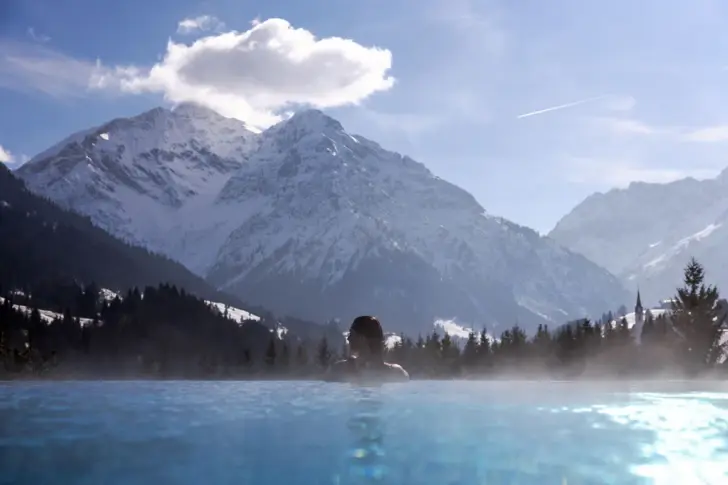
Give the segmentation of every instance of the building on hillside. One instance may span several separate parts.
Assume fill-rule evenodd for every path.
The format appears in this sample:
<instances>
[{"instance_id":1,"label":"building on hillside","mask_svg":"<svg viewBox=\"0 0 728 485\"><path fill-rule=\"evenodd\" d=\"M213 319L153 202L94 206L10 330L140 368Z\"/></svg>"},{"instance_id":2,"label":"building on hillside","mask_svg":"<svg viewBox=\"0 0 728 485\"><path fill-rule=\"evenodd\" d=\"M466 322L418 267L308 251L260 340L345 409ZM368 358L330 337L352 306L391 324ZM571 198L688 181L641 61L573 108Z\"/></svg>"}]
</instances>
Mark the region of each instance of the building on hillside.
<instances>
[{"instance_id":1,"label":"building on hillside","mask_svg":"<svg viewBox=\"0 0 728 485\"><path fill-rule=\"evenodd\" d=\"M674 299L664 299L659 302L659 308L665 310L671 310L672 306L675 301Z\"/></svg>"},{"instance_id":2,"label":"building on hillside","mask_svg":"<svg viewBox=\"0 0 728 485\"><path fill-rule=\"evenodd\" d=\"M647 318L648 311L654 317L671 312L674 299L669 299L661 300L656 308L645 309L642 304L640 291L638 289L634 313L625 316L629 327L636 342L641 344L641 336L644 324ZM719 343L728 347L728 318L723 328L723 335ZM723 316L728 312L728 300L722 299L716 303ZM728 352L718 361L722 363L728 359Z\"/></svg>"}]
</instances>

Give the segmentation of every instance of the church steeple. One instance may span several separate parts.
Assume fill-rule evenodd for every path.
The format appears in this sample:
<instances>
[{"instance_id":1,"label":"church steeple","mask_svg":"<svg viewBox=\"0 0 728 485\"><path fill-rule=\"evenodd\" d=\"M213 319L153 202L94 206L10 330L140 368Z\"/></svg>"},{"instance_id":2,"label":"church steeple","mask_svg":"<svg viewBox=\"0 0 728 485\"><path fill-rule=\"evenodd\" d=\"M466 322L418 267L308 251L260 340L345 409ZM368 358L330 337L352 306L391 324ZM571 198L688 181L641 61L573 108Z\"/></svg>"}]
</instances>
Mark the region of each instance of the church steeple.
<instances>
[{"instance_id":1,"label":"church steeple","mask_svg":"<svg viewBox=\"0 0 728 485\"><path fill-rule=\"evenodd\" d=\"M641 298L641 294L638 288L636 304L635 307L635 325L641 325L644 321L645 313L642 305Z\"/></svg>"},{"instance_id":2,"label":"church steeple","mask_svg":"<svg viewBox=\"0 0 728 485\"><path fill-rule=\"evenodd\" d=\"M641 301L641 297L639 289L638 290L637 295L637 299L635 308L635 312L637 313L641 313L643 309L642 303Z\"/></svg>"}]
</instances>

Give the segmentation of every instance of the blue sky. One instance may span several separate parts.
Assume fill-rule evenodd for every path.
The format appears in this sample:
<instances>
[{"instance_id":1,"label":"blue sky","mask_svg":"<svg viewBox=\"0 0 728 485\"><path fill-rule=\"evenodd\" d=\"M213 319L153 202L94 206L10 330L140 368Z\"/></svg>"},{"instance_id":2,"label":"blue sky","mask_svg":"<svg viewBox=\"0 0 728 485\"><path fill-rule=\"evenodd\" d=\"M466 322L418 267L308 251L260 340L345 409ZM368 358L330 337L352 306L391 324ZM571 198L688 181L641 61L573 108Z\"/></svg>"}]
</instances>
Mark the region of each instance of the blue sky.
<instances>
[{"instance_id":1,"label":"blue sky","mask_svg":"<svg viewBox=\"0 0 728 485\"><path fill-rule=\"evenodd\" d=\"M728 89L728 3L717 0L615 0L610 2L497 0L285 0L128 0L108 3L95 0L4 0L0 6L0 160L16 165L74 131L156 106L190 99L209 102L210 106L264 128L297 102L321 106L349 129L425 163L432 171L472 192L488 211L545 232L587 195L638 180L664 182L687 176L711 177L728 165ZM231 52L251 28L257 38L280 48L244 55Z\"/></svg>"}]
</instances>

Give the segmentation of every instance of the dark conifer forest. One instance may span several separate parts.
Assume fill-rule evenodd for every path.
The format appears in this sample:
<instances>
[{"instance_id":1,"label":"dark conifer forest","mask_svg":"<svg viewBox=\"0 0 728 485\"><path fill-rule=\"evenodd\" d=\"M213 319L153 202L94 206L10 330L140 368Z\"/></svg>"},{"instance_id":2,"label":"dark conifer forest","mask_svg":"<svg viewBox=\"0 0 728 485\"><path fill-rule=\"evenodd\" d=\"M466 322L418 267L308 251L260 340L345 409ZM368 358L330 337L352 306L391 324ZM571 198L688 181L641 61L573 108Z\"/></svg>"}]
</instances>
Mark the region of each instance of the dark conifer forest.
<instances>
[{"instance_id":1,"label":"dark conifer forest","mask_svg":"<svg viewBox=\"0 0 728 485\"><path fill-rule=\"evenodd\" d=\"M290 319L277 322L272 316L259 320L235 321L200 298L169 284L130 290L122 297L106 298L94 284L85 287L58 285L41 288L30 296L4 288L5 299L0 307L0 356L4 378L165 378L178 379L319 378L331 363L346 354L341 329L334 324L322 327L318 339L281 331ZM492 339L485 328L460 345L448 334L433 332L415 337L407 336L386 351L386 360L404 365L413 378L520 378L559 379L728 377L724 360L726 348L721 339L726 320L726 300L719 300L718 290L704 282L703 268L695 260L686 267L684 285L678 288L670 311L655 317L647 309L640 333L629 329L626 318L574 321L552 330L543 325L531 338L516 325Z\"/></svg>"}]
</instances>

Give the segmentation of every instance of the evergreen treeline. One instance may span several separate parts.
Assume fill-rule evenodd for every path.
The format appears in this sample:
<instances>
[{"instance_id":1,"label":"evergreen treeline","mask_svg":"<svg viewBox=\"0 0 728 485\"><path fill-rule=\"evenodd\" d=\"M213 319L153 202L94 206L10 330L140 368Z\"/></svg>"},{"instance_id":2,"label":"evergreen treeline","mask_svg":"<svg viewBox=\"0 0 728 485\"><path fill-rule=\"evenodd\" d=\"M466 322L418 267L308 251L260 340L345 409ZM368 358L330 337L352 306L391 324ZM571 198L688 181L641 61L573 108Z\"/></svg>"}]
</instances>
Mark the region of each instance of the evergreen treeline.
<instances>
[{"instance_id":1,"label":"evergreen treeline","mask_svg":"<svg viewBox=\"0 0 728 485\"><path fill-rule=\"evenodd\" d=\"M290 335L278 338L273 320L235 322L196 297L169 285L130 290L124 298L107 301L100 297L97 287L57 286L38 289L29 299L11 292L0 308L0 356L5 376L179 378L310 378L319 376L332 362L346 353L340 328L329 326L327 336L302 341ZM461 347L448 335L435 332L415 340L405 337L387 353L388 361L402 364L414 378L489 377L593 378L606 377L689 377L717 371L728 376L722 361L726 348L720 345L721 332L726 323L726 308L716 288L704 283L704 269L694 260L685 269L684 287L678 288L671 313L655 317L647 310L640 334L630 330L624 316L612 324L608 314L596 322L586 319L568 324L554 331L542 325L531 339L517 326L502 332L498 339L491 339L486 332L472 333ZM50 323L44 322L38 308L53 309L63 315ZM23 304L27 310L12 307Z\"/></svg>"},{"instance_id":2,"label":"evergreen treeline","mask_svg":"<svg viewBox=\"0 0 728 485\"><path fill-rule=\"evenodd\" d=\"M266 376L272 367L289 369L292 376L311 376L326 366L333 355L328 349L327 340L336 340L335 335L316 341L300 341L296 339L279 339L275 322L263 320L235 321L197 297L169 285L129 290L123 298L115 297L112 301L104 300L95 284L83 288L59 285L54 292L40 291L29 298L18 292L9 292L0 307L0 374L6 377L22 377L39 376L66 378L238 378ZM46 321L49 312L39 308L59 313L50 322ZM343 336L338 332L339 341L343 343Z\"/></svg>"}]
</instances>

